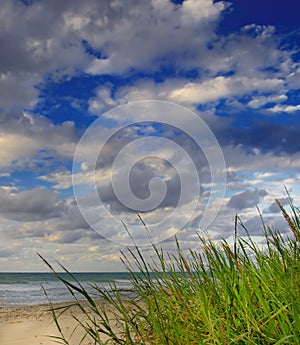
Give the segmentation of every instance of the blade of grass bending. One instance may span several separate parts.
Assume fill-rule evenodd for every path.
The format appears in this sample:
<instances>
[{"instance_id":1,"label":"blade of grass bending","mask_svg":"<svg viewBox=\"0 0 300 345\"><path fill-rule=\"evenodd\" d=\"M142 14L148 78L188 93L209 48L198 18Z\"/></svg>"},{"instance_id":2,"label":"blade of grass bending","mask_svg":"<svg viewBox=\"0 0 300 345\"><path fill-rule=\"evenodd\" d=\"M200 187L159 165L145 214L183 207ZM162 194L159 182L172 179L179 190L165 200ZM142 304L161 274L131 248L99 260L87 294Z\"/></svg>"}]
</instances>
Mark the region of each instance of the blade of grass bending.
<instances>
[{"instance_id":1,"label":"blade of grass bending","mask_svg":"<svg viewBox=\"0 0 300 345\"><path fill-rule=\"evenodd\" d=\"M58 330L61 335L61 337L53 336L48 336L53 339L53 338L59 340L63 341L64 342L60 344L70 345L69 344L69 343L65 338L63 334L62 330L58 321L58 317L56 315L54 307L52 303L46 290L43 285L41 285L43 292L45 295L47 299L49 304L50 304L50 308L52 315L53 319Z\"/></svg>"},{"instance_id":2,"label":"blade of grass bending","mask_svg":"<svg viewBox=\"0 0 300 345\"><path fill-rule=\"evenodd\" d=\"M77 286L75 285L58 275L60 280L65 284L69 286L76 291L84 296L90 304L91 305L95 308L97 308L96 304L92 298L91 298L86 290L80 282L76 277L76 276L66 269L62 264L58 263L61 268L79 285Z\"/></svg>"}]
</instances>

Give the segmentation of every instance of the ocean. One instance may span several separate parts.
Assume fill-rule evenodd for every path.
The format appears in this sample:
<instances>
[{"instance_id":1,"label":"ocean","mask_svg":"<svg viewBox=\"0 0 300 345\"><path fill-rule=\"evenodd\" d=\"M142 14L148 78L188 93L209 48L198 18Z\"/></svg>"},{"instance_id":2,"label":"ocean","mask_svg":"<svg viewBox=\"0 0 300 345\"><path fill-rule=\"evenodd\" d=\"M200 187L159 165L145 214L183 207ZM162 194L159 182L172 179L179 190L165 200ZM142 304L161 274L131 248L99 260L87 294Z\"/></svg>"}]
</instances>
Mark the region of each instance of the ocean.
<instances>
[{"instance_id":1,"label":"ocean","mask_svg":"<svg viewBox=\"0 0 300 345\"><path fill-rule=\"evenodd\" d=\"M51 273L0 273L0 307L11 306L20 306L42 304L49 302L43 292L42 285L46 290L48 295L53 303L72 301L72 297L63 284ZM91 294L96 293L90 286L91 284L95 284L100 287L110 289L109 284L115 281L117 287L122 293L130 295L131 285L129 278L129 273L126 272L114 273L75 273L74 275ZM60 275L68 280L72 281L66 273L61 273Z\"/></svg>"}]
</instances>

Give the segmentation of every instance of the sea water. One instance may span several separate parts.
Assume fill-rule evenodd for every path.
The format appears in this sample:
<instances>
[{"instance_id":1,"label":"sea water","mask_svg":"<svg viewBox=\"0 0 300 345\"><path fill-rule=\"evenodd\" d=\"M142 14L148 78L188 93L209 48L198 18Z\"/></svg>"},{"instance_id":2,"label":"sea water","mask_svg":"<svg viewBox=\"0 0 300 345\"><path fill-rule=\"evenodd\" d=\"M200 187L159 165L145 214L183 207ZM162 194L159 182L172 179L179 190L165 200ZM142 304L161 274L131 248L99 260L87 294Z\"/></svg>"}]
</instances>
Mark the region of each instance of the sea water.
<instances>
[{"instance_id":1,"label":"sea water","mask_svg":"<svg viewBox=\"0 0 300 345\"><path fill-rule=\"evenodd\" d=\"M49 302L43 291L43 286L46 291L48 296L53 303L72 301L72 297L62 282L51 273L0 273L0 307L9 306L31 305L47 303ZM114 272L112 273L74 273L75 276L93 297L97 298L96 290L91 287L91 285L96 285L102 289L112 290L113 288L112 283L115 282L118 289L124 294L130 295L132 286L131 285L128 272L122 272L118 273ZM60 276L72 282L72 280L67 273L60 273Z\"/></svg>"}]
</instances>

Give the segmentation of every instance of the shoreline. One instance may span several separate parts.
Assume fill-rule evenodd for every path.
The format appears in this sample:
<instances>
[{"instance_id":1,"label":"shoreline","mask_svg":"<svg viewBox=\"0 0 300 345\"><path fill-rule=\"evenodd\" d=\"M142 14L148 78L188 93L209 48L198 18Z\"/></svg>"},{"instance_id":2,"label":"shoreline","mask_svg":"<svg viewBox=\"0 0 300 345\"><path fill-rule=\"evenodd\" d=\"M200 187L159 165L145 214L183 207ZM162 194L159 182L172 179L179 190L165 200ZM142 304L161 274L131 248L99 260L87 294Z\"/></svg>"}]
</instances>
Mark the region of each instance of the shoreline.
<instances>
[{"instance_id":1,"label":"shoreline","mask_svg":"<svg viewBox=\"0 0 300 345\"><path fill-rule=\"evenodd\" d=\"M51 306L48 302L47 304L41 304L21 306L14 306L0 307L0 344L11 345L51 345L55 344L55 339L52 339L48 336L60 336L59 332L53 318L51 310ZM64 333L68 338L77 324L72 315L71 310L67 310L59 319L59 323ZM72 336L71 344L79 344L84 334L83 330L78 328ZM53 307L61 307L73 304L72 302L53 303ZM80 320L84 321L84 316L81 311L76 311L76 315ZM87 339L81 345L89 345L93 343ZM99 304L106 308L107 304L103 301L99 300ZM102 340L106 340L105 335Z\"/></svg>"}]
</instances>

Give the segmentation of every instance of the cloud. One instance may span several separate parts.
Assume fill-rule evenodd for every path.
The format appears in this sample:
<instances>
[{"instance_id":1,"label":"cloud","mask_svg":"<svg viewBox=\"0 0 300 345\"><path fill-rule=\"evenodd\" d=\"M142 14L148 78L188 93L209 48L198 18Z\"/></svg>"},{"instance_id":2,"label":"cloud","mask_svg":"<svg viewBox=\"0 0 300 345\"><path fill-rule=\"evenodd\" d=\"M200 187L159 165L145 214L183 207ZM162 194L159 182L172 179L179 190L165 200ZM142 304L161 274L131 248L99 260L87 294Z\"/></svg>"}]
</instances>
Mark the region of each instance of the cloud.
<instances>
[{"instance_id":1,"label":"cloud","mask_svg":"<svg viewBox=\"0 0 300 345\"><path fill-rule=\"evenodd\" d=\"M71 230L73 231L67 230L63 230L65 231L55 232L51 233L50 235L46 235L46 240L50 242L61 243L73 243L81 239L82 239L83 236L82 231L78 230Z\"/></svg>"},{"instance_id":2,"label":"cloud","mask_svg":"<svg viewBox=\"0 0 300 345\"><path fill-rule=\"evenodd\" d=\"M214 2L210 0L188 0L179 5L166 1L141 1L137 4L131 1L125 5L117 1L99 3L95 0L66 2L59 4L46 0L42 2L33 2L28 6L21 2L12 3L6 0L1 11L1 20L4 29L0 35L4 52L0 69L0 103L6 108L19 105L19 109L32 107L36 104L39 94L35 86L43 82L45 77L51 75L56 81L62 76L72 77L81 69L93 75L131 73L135 71L159 71L166 59L180 71L196 69L202 77L195 82L188 82L184 79L155 86L152 91L148 88L141 89L138 84L125 98L131 100L142 98L156 97L189 104L212 102L217 101L225 97L236 97L256 91L262 92L269 91L277 93L282 89L284 79L295 74L295 68L289 52L281 50L273 27L254 25L248 25L239 32L228 35L215 35L216 26L228 4L222 1ZM115 85L105 85L98 88L95 96L89 102L89 112L96 113L121 103L120 99L112 95L111 91Z\"/></svg>"},{"instance_id":3,"label":"cloud","mask_svg":"<svg viewBox=\"0 0 300 345\"><path fill-rule=\"evenodd\" d=\"M223 131L217 131L216 134L219 141L225 151L227 146L239 147L247 153L249 161L257 160L259 154L269 154L266 159L270 160L273 155L278 157L280 161L286 160L291 166L291 170L294 165L290 155L295 155L294 159L298 160L296 157L300 147L300 139L297 134L298 122L298 118L292 119L287 123L282 123L275 121L271 118L257 116L246 120L245 124L241 126L230 126L230 122L223 125ZM259 165L263 166L265 162L261 162ZM229 161L235 157L228 157ZM211 130L215 130L213 126Z\"/></svg>"},{"instance_id":4,"label":"cloud","mask_svg":"<svg viewBox=\"0 0 300 345\"><path fill-rule=\"evenodd\" d=\"M67 189L71 187L72 185L72 175L71 172L65 169L61 169L50 173L46 175L39 176L39 180L54 183L53 188L58 189ZM74 178L76 176L74 175L73 175ZM77 174L77 178L78 180L78 176Z\"/></svg>"},{"instance_id":5,"label":"cloud","mask_svg":"<svg viewBox=\"0 0 300 345\"><path fill-rule=\"evenodd\" d=\"M0 204L0 213L5 218L24 222L31 221L60 217L64 211L65 207L63 203L60 202L57 194L49 190L39 188L35 188L31 190L19 191L7 191L1 187Z\"/></svg>"},{"instance_id":6,"label":"cloud","mask_svg":"<svg viewBox=\"0 0 300 345\"><path fill-rule=\"evenodd\" d=\"M0 72L0 104L1 102L0 110L6 109L12 107L21 107L18 109L23 109L24 106L28 107L33 108L37 101L38 91L32 87L39 82L39 79L29 73L18 75L11 72L3 73Z\"/></svg>"},{"instance_id":7,"label":"cloud","mask_svg":"<svg viewBox=\"0 0 300 345\"><path fill-rule=\"evenodd\" d=\"M3 221L3 234L7 239L27 241L28 239L39 244L56 243L67 244L79 241L89 244L94 243L103 239L99 234L92 230L79 211L76 204L72 198L64 201L57 200L58 193L47 190L30 190L11 194L1 200L0 214ZM23 203L26 197L27 204ZM1 204L6 202L5 207Z\"/></svg>"},{"instance_id":8,"label":"cloud","mask_svg":"<svg viewBox=\"0 0 300 345\"><path fill-rule=\"evenodd\" d=\"M271 96L262 96L253 98L252 100L248 102L248 106L254 109L257 109L269 103L280 103L285 101L289 98L285 95L273 95Z\"/></svg>"},{"instance_id":9,"label":"cloud","mask_svg":"<svg viewBox=\"0 0 300 345\"><path fill-rule=\"evenodd\" d=\"M108 102L122 104L132 101L138 101L148 99L169 100L177 103L181 103L189 107L198 105L201 102L207 102L212 101L219 102L227 93L227 100L236 97L244 97L260 89L273 90L274 85L282 86L283 82L278 79L273 79L261 81L258 79L242 78L234 77L217 77L223 86L219 88L218 83L215 79L211 79L207 82L209 85L194 82L184 85L182 80L176 79L157 84L149 80L143 80L138 82L134 85L121 87L116 91L114 97L110 95L110 102L100 96L93 97L90 102L94 104L97 115L101 115L104 111L109 110L107 106ZM239 119L241 111L246 111L245 107L238 112L230 115L226 118L217 116L213 113L205 112L200 112L195 109L195 113L205 120L212 130L222 146L241 145L247 152L255 152L252 150L259 150L263 152L272 152L276 154L290 154L295 153L299 150L300 144L297 133L298 123L297 117L288 123L277 123L274 119L257 112L251 113L253 116L244 117ZM252 108L263 106L272 100L282 101L286 96L282 95L275 95L273 96L261 96L250 101ZM236 126L233 122L245 122L240 126ZM123 119L114 119L120 121Z\"/></svg>"},{"instance_id":10,"label":"cloud","mask_svg":"<svg viewBox=\"0 0 300 345\"><path fill-rule=\"evenodd\" d=\"M283 86L283 81L279 79L275 78L264 79L240 77L237 76L229 77L220 76L213 79L210 79L201 83L188 83L183 88L172 91L169 96L170 100L186 103L193 103L193 104L210 102L219 100L226 97L230 97L245 94L254 90L261 91L266 91L275 90Z\"/></svg>"},{"instance_id":11,"label":"cloud","mask_svg":"<svg viewBox=\"0 0 300 345\"><path fill-rule=\"evenodd\" d=\"M28 157L34 154L38 148L38 144L33 141L29 136L25 136L15 133L0 133L0 166L5 167L9 166L12 162L16 160L24 157Z\"/></svg>"},{"instance_id":12,"label":"cloud","mask_svg":"<svg viewBox=\"0 0 300 345\"><path fill-rule=\"evenodd\" d=\"M158 208L165 208L170 207L175 208L179 200L181 186L179 177L176 173L176 171L172 166L158 158L153 157L148 159L144 159L136 164L130 172L129 186L132 193L138 198L142 200L150 197L149 183L154 178L160 176L164 176L164 182L166 185L167 192L165 197L159 205ZM110 210L119 212L125 211L137 213L135 210L130 210L119 201L114 191L111 179L109 183L105 185L101 182L101 186L99 188L99 192L102 202L109 205ZM152 189L151 194L151 198L155 198L156 194L160 195L161 190L157 189ZM116 175L122 173L118 171L113 171ZM184 172L181 172L181 178L184 178ZM195 186L191 186L191 188L195 188ZM122 189L118 191L122 193ZM124 188L125 186L125 180L124 182Z\"/></svg>"},{"instance_id":13,"label":"cloud","mask_svg":"<svg viewBox=\"0 0 300 345\"><path fill-rule=\"evenodd\" d=\"M0 69L0 176L1 180L0 209L5 245L18 240L22 243L15 268L24 258L32 263L31 253L39 246L52 255L58 247L65 253L69 263L82 267L93 261L96 251L92 250L93 256L86 253L91 246L99 250L98 260L116 260L111 245L99 246L105 242L82 217L70 192L72 181L70 166L81 131L93 119L85 117L87 111L92 115L99 115L116 106L137 100L152 99L171 101L185 105L207 122L222 146L228 168L227 205L219 214L212 231L216 239L219 233L228 237L232 233L234 210L241 211L249 221L252 233L259 236L259 220L251 208L260 203L266 213L279 213L272 199L282 194L283 185L299 185L300 141L297 131L300 122L292 115L300 109L293 94L299 87L300 75L294 48L286 48L286 36L281 36L275 27L251 24L233 32L222 32L218 26L227 7L232 5L222 1L202 0L188 0L179 5L169 1L100 1L96 0L50 1L13 1L5 0L1 2L0 20L1 24L0 41L2 49ZM162 126L158 129L150 126L128 128L118 135L117 139L107 143L96 166L96 179L106 208L132 224L137 222L136 215L118 201L112 187L110 177L114 157L129 143L142 136L158 134L172 140L189 153L197 168L202 185L201 200L205 203L210 185L207 161L185 136L177 134L174 140L174 130ZM132 193L142 199L149 195L149 182L154 176L163 177L167 185L167 194L160 206L154 211L144 215L148 222L158 221L175 208L180 190L180 182L175 171L164 160L145 160L137 163L129 176ZM74 186L89 185L94 179L93 167L89 165L90 157L97 154L102 135L91 138L82 151L82 171L73 175ZM179 234L184 248L195 245L195 232L202 214L201 204L192 220ZM115 238L120 239L123 235L111 226L106 215L99 220L104 235L116 234ZM62 101L79 111L73 122L62 120L70 109L62 107ZM78 90L84 94L79 96L69 88L75 80L82 84ZM93 214L99 211L87 195L85 202ZM30 172L26 177L27 188L22 185L22 173L26 167ZM172 231L178 227L180 214L175 214ZM182 117L182 124L192 129L194 124ZM109 120L119 124L125 119L121 116ZM54 100L52 110L48 108L48 97ZM4 257L12 252L4 248L0 253ZM188 213L190 205L187 199L183 211ZM165 150L165 158L172 157L172 151ZM100 134L105 135L107 129L104 125ZM267 217L268 224L272 224L272 218ZM65 97L58 93L61 87ZM131 155L138 154L138 147ZM173 247L168 241L165 246Z\"/></svg>"},{"instance_id":14,"label":"cloud","mask_svg":"<svg viewBox=\"0 0 300 345\"><path fill-rule=\"evenodd\" d=\"M15 248L2 248L4 249L0 249L0 258L7 258L13 256L15 253Z\"/></svg>"},{"instance_id":15,"label":"cloud","mask_svg":"<svg viewBox=\"0 0 300 345\"><path fill-rule=\"evenodd\" d=\"M268 193L263 189L258 189L252 190L248 189L244 191L231 197L228 203L227 204L228 207L233 208L237 210L241 210L253 207L259 204L262 198L266 196Z\"/></svg>"},{"instance_id":16,"label":"cloud","mask_svg":"<svg viewBox=\"0 0 300 345\"><path fill-rule=\"evenodd\" d=\"M207 51L206 45L213 36L213 30L218 19L226 6L225 2L220 1L214 4L211 0L189 1L183 2L182 6L177 6L170 1L154 1L148 2L142 1L132 6L121 6L111 8L111 18L115 19L108 25L102 25L102 37L94 37L88 41L98 50L104 50L105 59L95 59L86 70L88 73L95 74L110 73L114 74L128 71L130 68L147 70L151 67L159 66L160 62L167 58L171 58L175 65L182 68L193 65L194 56L202 55L203 50ZM113 13L118 9L118 14Z\"/></svg>"},{"instance_id":17,"label":"cloud","mask_svg":"<svg viewBox=\"0 0 300 345\"><path fill-rule=\"evenodd\" d=\"M244 97L255 95L253 99L248 101L248 106L255 109L269 103L280 103L287 100L286 91L286 82L297 66L292 59L293 51L280 50L280 40L276 35L273 27L253 25L226 36L219 35L213 38L210 49L206 47L195 52L191 61L186 57L177 57L180 62L179 73L158 83L149 78L141 78L132 84L118 87L107 85L99 87L95 96L89 100L89 111L98 115L111 107L131 101L150 99L162 99L184 104L195 108L198 104L213 103L217 104L226 97L227 101ZM185 67L186 59L190 69L194 68L198 72L191 82L184 74ZM159 59L156 65L152 65L151 69L155 71L159 66ZM187 28L181 26L178 30L188 33ZM162 44L163 50L168 49L166 45ZM145 70L149 69L148 65L144 65Z\"/></svg>"},{"instance_id":18,"label":"cloud","mask_svg":"<svg viewBox=\"0 0 300 345\"><path fill-rule=\"evenodd\" d=\"M34 116L28 113L24 113L15 119L13 118L5 122L0 130L0 168L4 169L4 172L12 171L13 166L20 167L26 165L28 161L37 159L43 160L43 155L51 155L63 160L72 158L76 148L77 134L73 122L63 122L62 124L54 125L46 118Z\"/></svg>"},{"instance_id":19,"label":"cloud","mask_svg":"<svg viewBox=\"0 0 300 345\"><path fill-rule=\"evenodd\" d=\"M108 86L103 86L99 87L96 91L96 95L88 101L89 105L89 112L94 114L101 115L101 112L108 109L112 108L120 104L120 102L112 98L111 90L113 86L111 85L106 85Z\"/></svg>"},{"instance_id":20,"label":"cloud","mask_svg":"<svg viewBox=\"0 0 300 345\"><path fill-rule=\"evenodd\" d=\"M35 86L43 82L44 78L49 75L56 80L63 76L73 77L80 69L94 75L127 73L131 71L159 71L166 59L181 71L196 68L205 77L197 83L186 83L170 92L170 99L187 102L207 102L233 95L240 95L256 87L260 90L268 90L273 86L276 90L282 86L280 80L288 76L291 80L296 71L288 51L280 51L278 40L274 39L275 31L273 27L254 25L247 25L239 33L215 36L216 26L228 4L222 1L214 2L210 0L193 0L185 1L180 5L176 5L170 1L139 1L138 4L131 0L125 5L119 1L103 2L92 0L81 2L77 0L60 4L46 0L42 2L32 2L29 6L21 2L4 1L1 11L1 22L3 26L0 36L0 42L3 47L2 61L0 69L0 100L3 107L18 106L22 109L34 106L38 99L38 92ZM98 90L100 98L110 106L114 106L117 101L111 99L108 86ZM90 101L90 111L98 112L97 102ZM275 66L279 71L272 73L264 71ZM232 78L217 75L227 73L236 73ZM207 76L215 79L206 81ZM204 96L206 86L208 94Z\"/></svg>"},{"instance_id":21,"label":"cloud","mask_svg":"<svg viewBox=\"0 0 300 345\"><path fill-rule=\"evenodd\" d=\"M242 219L243 223L243 227L239 226L238 230L239 236L251 236L253 240L258 241L265 242L264 235L264 227L269 227L274 230L275 229L280 232L283 236L290 231L288 226L286 222L283 217L279 216L275 216L269 217L263 216L263 221L259 215L254 216L244 220ZM247 229L247 233L246 230L244 230Z\"/></svg>"},{"instance_id":22,"label":"cloud","mask_svg":"<svg viewBox=\"0 0 300 345\"><path fill-rule=\"evenodd\" d=\"M85 54L82 46L74 41L75 30L71 30L64 18L68 6L59 6L48 1L42 3L34 2L28 6L23 1L13 2L4 0L1 7L0 20L2 24L2 29L0 35L0 43L3 48L1 56L0 76L0 102L2 107L20 109L31 107L36 103L38 95L35 85L41 82L43 77L48 73L52 73L57 75L72 74L76 66L78 67L85 59Z\"/></svg>"},{"instance_id":23,"label":"cloud","mask_svg":"<svg viewBox=\"0 0 300 345\"><path fill-rule=\"evenodd\" d=\"M137 3L131 0L124 4L118 1L100 2L94 0L65 2L60 4L47 0L41 2L32 2L28 5L21 1L15 2L4 0L2 4L0 18L2 25L0 37L0 44L4 48L1 55L0 80L0 101L3 106L8 106L32 107L37 100L38 94L34 86L40 83L47 74L55 78L74 75L80 69L92 74L113 73L126 72L133 68L138 69L153 67L158 60L173 56L175 61L185 56L186 66L192 59L193 53L199 53L213 35L215 24L223 11L227 6L225 2L220 1L216 3L210 0L190 0L179 6L167 1L141 1ZM191 58L187 57L187 52L191 53ZM189 39L193 36L194 40Z\"/></svg>"},{"instance_id":24,"label":"cloud","mask_svg":"<svg viewBox=\"0 0 300 345\"><path fill-rule=\"evenodd\" d=\"M268 208L266 211L266 212L275 213L280 213L281 211L276 201L274 201ZM289 198L278 198L278 200L282 206L288 205L289 203Z\"/></svg>"},{"instance_id":25,"label":"cloud","mask_svg":"<svg viewBox=\"0 0 300 345\"><path fill-rule=\"evenodd\" d=\"M288 87L293 90L294 88L295 90L300 88L300 70L299 66L295 63L294 62L294 67L290 74L287 77L287 79Z\"/></svg>"},{"instance_id":26,"label":"cloud","mask_svg":"<svg viewBox=\"0 0 300 345\"><path fill-rule=\"evenodd\" d=\"M268 111L270 111L274 113L280 112L293 113L300 110L300 105L275 105L274 107L270 108L268 108Z\"/></svg>"},{"instance_id":27,"label":"cloud","mask_svg":"<svg viewBox=\"0 0 300 345\"><path fill-rule=\"evenodd\" d=\"M116 91L112 92L113 87L110 85L101 86L96 91L96 95L89 100L89 111L99 116L104 112L116 106L135 101L139 101L152 99L161 100L166 100L191 107L195 107L200 104L210 103L213 102L217 103L224 99L237 99L246 95L250 95L254 92L262 93L266 92L276 93L284 88L284 81L274 75L274 78L266 78L265 75L259 75L255 78L251 77L249 71L249 76L240 75L211 77L205 80L200 79L192 82L188 82L183 78L172 78L160 83L156 83L152 80L144 79L138 81L132 85L119 87ZM267 97L262 96L254 99L247 104L253 108L258 108L265 104L272 102L282 102L288 98L284 95L276 95Z\"/></svg>"}]
</instances>

